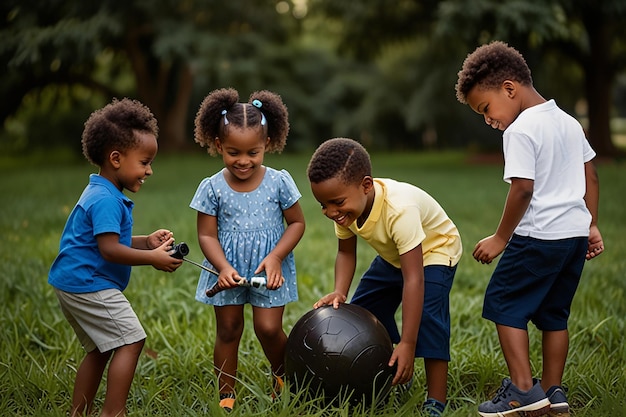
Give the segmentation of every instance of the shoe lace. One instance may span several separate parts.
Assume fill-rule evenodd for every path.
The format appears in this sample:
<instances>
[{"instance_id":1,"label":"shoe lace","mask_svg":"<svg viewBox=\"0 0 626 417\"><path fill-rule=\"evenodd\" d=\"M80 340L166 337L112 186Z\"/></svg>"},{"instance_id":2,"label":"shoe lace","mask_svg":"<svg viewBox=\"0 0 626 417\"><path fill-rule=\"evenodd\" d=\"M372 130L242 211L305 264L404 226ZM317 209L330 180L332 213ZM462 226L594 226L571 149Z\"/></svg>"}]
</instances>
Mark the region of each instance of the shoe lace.
<instances>
[{"instance_id":1,"label":"shoe lace","mask_svg":"<svg viewBox=\"0 0 626 417\"><path fill-rule=\"evenodd\" d=\"M502 384L498 389L495 396L492 401L494 404L499 402L500 401L505 399L507 390L508 390L510 384Z\"/></svg>"}]
</instances>

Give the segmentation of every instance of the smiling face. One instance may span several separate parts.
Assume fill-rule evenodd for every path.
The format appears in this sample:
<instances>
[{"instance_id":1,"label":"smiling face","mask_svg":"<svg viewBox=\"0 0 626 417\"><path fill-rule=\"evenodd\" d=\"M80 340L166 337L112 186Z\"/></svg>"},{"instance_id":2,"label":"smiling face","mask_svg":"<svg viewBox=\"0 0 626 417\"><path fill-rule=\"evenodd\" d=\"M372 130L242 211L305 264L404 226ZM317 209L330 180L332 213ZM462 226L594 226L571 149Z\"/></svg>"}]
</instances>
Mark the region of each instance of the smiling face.
<instances>
[{"instance_id":1,"label":"smiling face","mask_svg":"<svg viewBox=\"0 0 626 417\"><path fill-rule=\"evenodd\" d=\"M110 180L121 190L126 189L134 193L138 191L145 181L145 179L153 173L151 165L156 155L158 149L157 140L154 134L145 132L134 131L134 134L137 139L137 144L131 148L124 151L115 150L111 152L109 158L111 165L114 169L110 174L108 170L104 170L100 173Z\"/></svg>"},{"instance_id":2,"label":"smiling face","mask_svg":"<svg viewBox=\"0 0 626 417\"><path fill-rule=\"evenodd\" d=\"M265 171L261 169L263 163L266 147L269 142L269 138L264 138L260 133L258 129L246 128L242 129L235 127L231 127L228 132L225 138L216 140L216 147L218 152L222 157L225 166L229 174L226 179L232 184L243 183L253 183L262 179Z\"/></svg>"},{"instance_id":3,"label":"smiling face","mask_svg":"<svg viewBox=\"0 0 626 417\"><path fill-rule=\"evenodd\" d=\"M521 111L520 104L516 99L518 90L516 83L508 80L503 82L501 86L497 88L482 88L478 85L472 88L467 95L467 103L475 112L484 116L485 122L493 128L503 131L517 118Z\"/></svg>"},{"instance_id":4,"label":"smiling face","mask_svg":"<svg viewBox=\"0 0 626 417\"><path fill-rule=\"evenodd\" d=\"M314 196L321 206L324 215L339 225L348 228L355 220L360 227L365 222L371 210L374 197L374 189L372 177L366 175L360 183L347 184L337 177L331 178L322 182L315 183L311 183L311 189Z\"/></svg>"}]
</instances>

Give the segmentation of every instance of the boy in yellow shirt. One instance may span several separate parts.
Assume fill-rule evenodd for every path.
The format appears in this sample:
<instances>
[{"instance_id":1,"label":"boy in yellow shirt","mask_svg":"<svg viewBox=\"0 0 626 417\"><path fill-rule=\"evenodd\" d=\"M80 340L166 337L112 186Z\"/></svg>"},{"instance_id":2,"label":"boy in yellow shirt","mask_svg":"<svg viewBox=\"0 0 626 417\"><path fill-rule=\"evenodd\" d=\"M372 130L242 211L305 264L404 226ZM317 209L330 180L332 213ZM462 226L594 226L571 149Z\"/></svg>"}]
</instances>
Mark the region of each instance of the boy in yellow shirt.
<instances>
[{"instance_id":1,"label":"boy in yellow shirt","mask_svg":"<svg viewBox=\"0 0 626 417\"><path fill-rule=\"evenodd\" d=\"M335 290L322 298L313 306L333 305L337 309L346 300L356 267L357 235L361 237L379 253L362 277L350 303L371 311L386 328L395 347L388 366L398 366L392 384L406 384L413 378L414 357L424 357L428 394L422 409L431 416L440 416L446 404L450 330L449 294L462 250L459 232L438 202L418 187L389 179L373 178L370 158L364 147L354 140L343 138L337 138L326 141L318 147L309 163L307 172L313 194L320 203L324 214L334 222L339 243L335 266ZM394 315L402 302L402 333L398 331Z\"/></svg>"}]
</instances>

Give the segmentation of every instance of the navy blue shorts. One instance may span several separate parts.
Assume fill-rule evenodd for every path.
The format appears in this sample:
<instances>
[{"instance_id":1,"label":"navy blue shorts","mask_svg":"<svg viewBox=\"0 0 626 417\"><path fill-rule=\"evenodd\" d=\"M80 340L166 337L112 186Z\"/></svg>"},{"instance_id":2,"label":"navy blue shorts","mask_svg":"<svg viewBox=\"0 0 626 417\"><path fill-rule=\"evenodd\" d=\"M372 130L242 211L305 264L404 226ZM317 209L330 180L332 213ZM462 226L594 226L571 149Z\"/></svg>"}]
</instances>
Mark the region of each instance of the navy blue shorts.
<instances>
[{"instance_id":1,"label":"navy blue shorts","mask_svg":"<svg viewBox=\"0 0 626 417\"><path fill-rule=\"evenodd\" d=\"M566 330L572 301L578 286L585 260L585 255L588 245L588 237L580 237L557 240L542 240L517 235L513 235L496 267L486 290L483 308L483 317L498 324L525 330L531 320L540 331L555 331Z\"/></svg>"},{"instance_id":2,"label":"navy blue shorts","mask_svg":"<svg viewBox=\"0 0 626 417\"><path fill-rule=\"evenodd\" d=\"M420 357L450 361L450 326L449 295L456 270L456 266L430 265L424 268L425 288L423 312L415 352L415 357ZM401 269L395 267L377 255L361 279L353 297L351 303L365 308L374 314L387 330L393 343L397 344L400 340L400 335L395 318L395 314L402 301L403 279Z\"/></svg>"}]
</instances>

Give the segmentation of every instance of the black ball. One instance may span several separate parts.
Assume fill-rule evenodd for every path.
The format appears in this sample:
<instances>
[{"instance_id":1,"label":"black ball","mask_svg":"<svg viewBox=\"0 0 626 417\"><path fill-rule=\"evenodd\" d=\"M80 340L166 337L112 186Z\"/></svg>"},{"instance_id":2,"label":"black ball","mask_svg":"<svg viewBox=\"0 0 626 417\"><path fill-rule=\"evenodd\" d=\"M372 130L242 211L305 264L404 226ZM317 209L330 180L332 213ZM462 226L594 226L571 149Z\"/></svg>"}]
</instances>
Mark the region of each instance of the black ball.
<instances>
[{"instance_id":1,"label":"black ball","mask_svg":"<svg viewBox=\"0 0 626 417\"><path fill-rule=\"evenodd\" d=\"M310 396L317 397L321 396L327 401L342 401L348 398L352 404L362 403L368 405L386 398L389 394L395 369L387 366L393 350L392 342L385 328L372 313L361 307L350 304L341 304L337 310L328 305L308 312L296 323L291 331L287 342L285 364L286 378L290 383L290 387L298 392L305 389Z\"/></svg>"}]
</instances>

